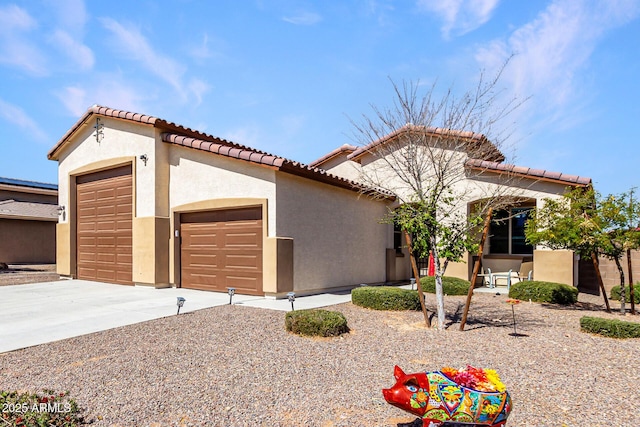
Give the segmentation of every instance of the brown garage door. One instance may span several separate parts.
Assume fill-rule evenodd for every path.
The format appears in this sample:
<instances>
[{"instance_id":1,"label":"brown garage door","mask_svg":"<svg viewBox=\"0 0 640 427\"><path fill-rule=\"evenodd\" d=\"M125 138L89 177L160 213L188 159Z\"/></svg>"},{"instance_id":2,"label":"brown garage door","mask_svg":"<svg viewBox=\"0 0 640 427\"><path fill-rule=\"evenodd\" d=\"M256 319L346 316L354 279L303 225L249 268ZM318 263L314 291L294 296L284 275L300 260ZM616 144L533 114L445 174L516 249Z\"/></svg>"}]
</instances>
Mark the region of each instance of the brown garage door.
<instances>
[{"instance_id":1,"label":"brown garage door","mask_svg":"<svg viewBox=\"0 0 640 427\"><path fill-rule=\"evenodd\" d=\"M186 213L181 215L181 286L185 288L227 292L228 287L236 288L236 292L241 294L262 295L262 207L254 208L221 210L204 212Z\"/></svg>"},{"instance_id":2,"label":"brown garage door","mask_svg":"<svg viewBox=\"0 0 640 427\"><path fill-rule=\"evenodd\" d=\"M77 177L77 276L81 279L92 280L123 284L132 284L132 179L131 166L126 166Z\"/></svg>"}]
</instances>

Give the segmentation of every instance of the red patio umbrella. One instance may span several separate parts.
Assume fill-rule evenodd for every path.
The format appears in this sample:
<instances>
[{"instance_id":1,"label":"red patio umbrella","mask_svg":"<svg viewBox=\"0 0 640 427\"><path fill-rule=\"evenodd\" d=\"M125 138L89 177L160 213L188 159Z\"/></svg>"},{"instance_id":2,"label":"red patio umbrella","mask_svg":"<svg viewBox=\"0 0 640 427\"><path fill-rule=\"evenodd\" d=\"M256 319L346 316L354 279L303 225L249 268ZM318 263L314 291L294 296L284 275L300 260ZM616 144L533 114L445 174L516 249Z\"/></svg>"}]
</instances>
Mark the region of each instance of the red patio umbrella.
<instances>
[{"instance_id":1,"label":"red patio umbrella","mask_svg":"<svg viewBox=\"0 0 640 427\"><path fill-rule=\"evenodd\" d=\"M428 276L435 276L435 266L433 256L431 251L429 255L428 268Z\"/></svg>"}]
</instances>

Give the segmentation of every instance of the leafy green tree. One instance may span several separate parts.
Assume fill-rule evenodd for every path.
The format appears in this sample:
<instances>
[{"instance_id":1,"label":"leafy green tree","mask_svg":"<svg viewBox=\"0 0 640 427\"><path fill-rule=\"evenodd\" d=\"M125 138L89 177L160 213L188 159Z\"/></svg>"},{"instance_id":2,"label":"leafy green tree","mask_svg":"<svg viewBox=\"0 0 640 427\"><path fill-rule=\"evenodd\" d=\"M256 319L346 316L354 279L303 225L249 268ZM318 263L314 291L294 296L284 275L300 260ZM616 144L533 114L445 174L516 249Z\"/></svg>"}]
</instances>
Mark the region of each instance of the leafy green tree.
<instances>
[{"instance_id":1,"label":"leafy green tree","mask_svg":"<svg viewBox=\"0 0 640 427\"><path fill-rule=\"evenodd\" d=\"M621 261L628 248L637 247L637 236L638 232L629 227L629 222L634 220L634 213L639 211L638 206L627 202L628 194L603 196L590 187L586 189L577 188L565 194L562 199L545 199L543 206L532 212L531 218L526 225L525 234L528 242L535 245L544 245L552 249L566 249L575 251L583 257L590 257L594 263L608 311L610 309L600 274L597 259L601 255L614 261L619 272L621 288L624 288L625 276ZM624 313L625 307L623 299L621 309ZM625 297L623 289L621 299Z\"/></svg>"},{"instance_id":2,"label":"leafy green tree","mask_svg":"<svg viewBox=\"0 0 640 427\"><path fill-rule=\"evenodd\" d=\"M444 296L442 282L448 263L460 261L466 252L475 249L472 239L477 238L477 229L490 207L500 208L509 202L504 193L508 186L470 185L467 163L469 159L503 161L504 157L501 150L511 130L502 127L503 121L519 104L515 99L499 105L497 84L500 76L499 72L494 79L486 80L482 75L476 87L457 97L451 87L440 96L435 85L425 90L419 83L405 83L399 86L392 82L395 95L393 106L383 109L374 108L374 117L365 116L362 123L353 122L355 138L373 158L361 167L360 180L366 188L374 188L395 194L397 198L397 209L390 210L386 220L400 225L405 232L411 250L421 257L426 257L431 253L435 264L437 325L440 330L445 328ZM478 200L477 209L469 214L467 204L469 200ZM421 298L425 320L429 324L423 298ZM418 274L413 257L414 275Z\"/></svg>"}]
</instances>

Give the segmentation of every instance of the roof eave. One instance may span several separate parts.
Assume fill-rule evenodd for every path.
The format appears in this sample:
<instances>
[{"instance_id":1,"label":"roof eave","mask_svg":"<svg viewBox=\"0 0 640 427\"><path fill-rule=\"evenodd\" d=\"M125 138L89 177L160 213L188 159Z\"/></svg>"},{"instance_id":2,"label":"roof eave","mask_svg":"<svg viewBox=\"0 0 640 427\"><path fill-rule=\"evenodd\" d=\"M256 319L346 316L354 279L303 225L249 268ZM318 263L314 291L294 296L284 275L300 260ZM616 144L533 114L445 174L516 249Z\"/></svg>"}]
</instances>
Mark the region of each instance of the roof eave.
<instances>
[{"instance_id":1,"label":"roof eave","mask_svg":"<svg viewBox=\"0 0 640 427\"><path fill-rule=\"evenodd\" d=\"M60 152L80 129L84 127L93 115L112 118L118 120L134 121L144 125L156 126L156 122L165 122L154 117L110 108L93 104L83 115L65 134L47 154L47 159L56 161Z\"/></svg>"},{"instance_id":2,"label":"roof eave","mask_svg":"<svg viewBox=\"0 0 640 427\"><path fill-rule=\"evenodd\" d=\"M592 179L584 177L580 180L572 181L552 178L543 176L528 174L516 171L512 169L511 170L503 169L496 169L479 165L472 164L468 164L464 166L468 169L482 171L502 175L507 174L512 176L516 176L528 179L534 181L540 181L553 183L568 186L585 188L592 185Z\"/></svg>"}]
</instances>

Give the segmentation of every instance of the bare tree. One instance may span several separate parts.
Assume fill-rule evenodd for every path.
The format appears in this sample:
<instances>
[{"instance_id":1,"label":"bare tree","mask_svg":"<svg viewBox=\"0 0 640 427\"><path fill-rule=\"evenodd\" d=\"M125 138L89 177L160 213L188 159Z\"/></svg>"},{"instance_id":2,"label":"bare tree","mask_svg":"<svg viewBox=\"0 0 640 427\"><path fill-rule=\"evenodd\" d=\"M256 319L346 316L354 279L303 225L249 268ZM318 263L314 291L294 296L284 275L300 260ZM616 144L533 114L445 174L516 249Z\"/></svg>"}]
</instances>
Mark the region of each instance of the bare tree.
<instances>
[{"instance_id":1,"label":"bare tree","mask_svg":"<svg viewBox=\"0 0 640 427\"><path fill-rule=\"evenodd\" d=\"M474 248L479 227L490 208L497 209L517 203L518 196L511 194L506 181L513 178L506 169L502 175L493 174L491 179L481 179L487 168L505 160L503 152L512 127L505 124L507 117L522 103L514 98L500 103L501 95L497 85L504 66L493 79L487 80L482 73L475 88L457 97L451 87L439 97L435 83L422 94L423 86L415 82L392 83L395 96L391 107L383 109L373 106L374 116L364 116L361 122L352 121L356 141L363 147L354 156L361 156L361 181L367 186L394 193L397 197L397 209L390 210L386 219L398 224L413 236L412 249L421 256L434 255L438 328L444 329L445 318L442 279L449 263L461 260L463 255ZM468 207L473 200L473 208Z\"/></svg>"}]
</instances>

